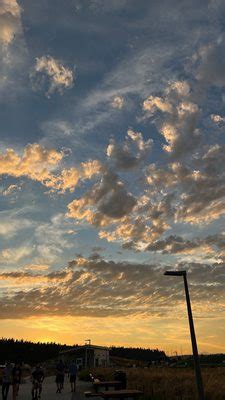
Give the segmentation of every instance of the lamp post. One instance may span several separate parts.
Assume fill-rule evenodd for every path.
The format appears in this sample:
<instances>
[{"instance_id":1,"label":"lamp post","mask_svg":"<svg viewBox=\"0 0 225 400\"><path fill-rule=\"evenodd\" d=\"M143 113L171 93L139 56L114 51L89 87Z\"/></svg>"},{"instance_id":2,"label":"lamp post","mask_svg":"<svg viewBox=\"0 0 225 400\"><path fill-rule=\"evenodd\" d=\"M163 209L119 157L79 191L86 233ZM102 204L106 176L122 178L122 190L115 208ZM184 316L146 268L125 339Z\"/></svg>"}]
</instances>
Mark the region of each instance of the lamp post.
<instances>
[{"instance_id":1,"label":"lamp post","mask_svg":"<svg viewBox=\"0 0 225 400\"><path fill-rule=\"evenodd\" d=\"M182 276L184 281L184 286L185 290L186 300L188 314L190 331L192 346L194 362L196 379L199 400L203 400L205 399L204 395L204 391L201 372L200 364L199 360L197 344L195 333L194 325L191 306L190 298L187 280L187 274L185 270L181 271L167 271L163 274L169 276Z\"/></svg>"}]
</instances>

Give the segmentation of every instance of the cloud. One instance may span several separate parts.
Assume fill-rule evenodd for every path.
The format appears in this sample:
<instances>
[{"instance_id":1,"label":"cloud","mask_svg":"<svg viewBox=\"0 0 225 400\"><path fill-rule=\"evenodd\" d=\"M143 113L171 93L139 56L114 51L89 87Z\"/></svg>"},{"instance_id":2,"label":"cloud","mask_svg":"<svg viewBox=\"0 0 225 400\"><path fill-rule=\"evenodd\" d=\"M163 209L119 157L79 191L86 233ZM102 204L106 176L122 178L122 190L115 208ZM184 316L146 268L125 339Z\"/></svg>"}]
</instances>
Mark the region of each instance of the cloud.
<instances>
[{"instance_id":1,"label":"cloud","mask_svg":"<svg viewBox=\"0 0 225 400\"><path fill-rule=\"evenodd\" d=\"M0 226L0 236L2 236L2 239L9 239L13 237L20 231L28 229L32 227L32 221L26 218L18 218L18 217L14 215L10 216L2 215L0 214L1 215Z\"/></svg>"},{"instance_id":2,"label":"cloud","mask_svg":"<svg viewBox=\"0 0 225 400\"><path fill-rule=\"evenodd\" d=\"M144 159L147 155L151 148L153 143L153 139L149 139L145 142L142 135L140 132L135 132L130 129L127 132L127 136L123 145L116 143L114 139L111 139L106 151L107 156L112 160L113 160L117 168L127 170L137 167ZM133 144L136 147L134 151L132 151Z\"/></svg>"},{"instance_id":3,"label":"cloud","mask_svg":"<svg viewBox=\"0 0 225 400\"><path fill-rule=\"evenodd\" d=\"M0 318L23 318L40 315L51 316L56 315L105 317L114 316L140 316L145 317L156 316L165 317L171 314L171 307L176 308L177 316L182 315L184 306L183 285L181 281L173 282L173 286L168 285L168 278L163 277L163 273L168 266L163 267L158 265L134 264L127 262L120 262L106 261L98 257L97 259L83 259L82 264L76 260L69 262L69 267L53 272L39 274L21 271L2 273L0 277L0 282L5 284L11 280L18 282L20 288L9 295L5 291L0 298ZM204 264L190 263L187 267L189 275L189 282L195 307L195 312L203 318L216 310L217 316L224 311L224 277L223 270L225 265L216 263L210 266ZM29 287L32 278L36 287ZM176 267L181 269L185 266L181 264ZM20 287L23 282L24 288Z\"/></svg>"},{"instance_id":4,"label":"cloud","mask_svg":"<svg viewBox=\"0 0 225 400\"><path fill-rule=\"evenodd\" d=\"M144 141L143 136L141 132L136 132L131 129L128 129L127 133L128 137L132 139L135 143L136 144L139 151L144 153L150 149L151 149L153 142L153 140L152 139L148 139L146 142Z\"/></svg>"},{"instance_id":5,"label":"cloud","mask_svg":"<svg viewBox=\"0 0 225 400\"><path fill-rule=\"evenodd\" d=\"M16 193L17 192L21 190L21 186L13 184L11 185L9 185L7 189L6 189L1 193L5 196L9 196Z\"/></svg>"},{"instance_id":6,"label":"cloud","mask_svg":"<svg viewBox=\"0 0 225 400\"><path fill-rule=\"evenodd\" d=\"M198 105L191 100L190 87L186 81L174 81L169 84L165 91L164 97L150 96L143 103L143 109L148 117L150 117L159 111L163 114L164 119L161 122L160 118L157 119L158 129L165 139L167 144L163 144L163 149L171 156L174 158L179 158L191 153L191 152L197 148L201 140L201 135L197 126L200 114Z\"/></svg>"},{"instance_id":7,"label":"cloud","mask_svg":"<svg viewBox=\"0 0 225 400\"><path fill-rule=\"evenodd\" d=\"M21 33L20 10L20 8L16 0L1 0L0 7L0 43L7 46L8 45L13 41L16 35Z\"/></svg>"},{"instance_id":8,"label":"cloud","mask_svg":"<svg viewBox=\"0 0 225 400\"><path fill-rule=\"evenodd\" d=\"M138 197L134 197L131 193L127 192L124 186L116 174L109 170L105 170L100 182L98 182L80 198L74 200L68 204L68 217L74 218L76 222L85 221L98 228L107 228L99 231L99 237L110 242L115 241L122 243L124 247L142 250L150 243L154 241L169 228L168 219L174 215L174 211L171 206L171 195L160 196L153 197L151 192L151 196L146 193Z\"/></svg>"},{"instance_id":9,"label":"cloud","mask_svg":"<svg viewBox=\"0 0 225 400\"><path fill-rule=\"evenodd\" d=\"M217 124L219 125L220 124L224 122L225 122L225 117L223 117L217 114L211 114L211 116L210 116L212 121Z\"/></svg>"},{"instance_id":10,"label":"cloud","mask_svg":"<svg viewBox=\"0 0 225 400\"><path fill-rule=\"evenodd\" d=\"M224 146L218 144L198 146L203 138L196 127L199 114L198 107L191 99L191 89L187 82L181 81L173 81L168 84L162 104L157 100L147 111L156 113L159 107L165 111L167 125L169 121L175 130L174 136L166 136L171 156L160 168L155 164L146 165L144 179L139 182L139 195L136 194L133 184L129 182L133 192L127 192L118 174L110 172L103 167L100 173L101 181L97 183L81 197L68 204L68 215L77 221L85 221L101 229L98 236L110 242L120 242L123 247L129 249L142 250L154 249L155 242L160 240L162 235L167 234L171 226L182 223L206 225L224 215L225 206L224 201L225 188L224 183ZM151 140L144 141L142 134L129 129L123 145L121 145L112 138L107 148L108 163L116 170L128 171L132 170L133 175L129 179L133 180L138 179L135 168L140 165L142 161L146 161L146 155L152 144ZM176 255L175 248L182 248L181 243L177 243L173 250ZM160 126L164 129L166 125L164 121ZM201 244L202 249L210 249ZM165 102L171 105L165 108ZM196 252L201 249L196 246ZM190 243L190 248L194 243Z\"/></svg>"},{"instance_id":11,"label":"cloud","mask_svg":"<svg viewBox=\"0 0 225 400\"><path fill-rule=\"evenodd\" d=\"M48 188L54 190L64 192L67 190L74 191L79 181L90 179L95 175L99 174L101 170L101 163L96 160L90 160L86 162L82 162L78 167L74 167L67 169L62 169L62 171L56 174L55 170L59 168L64 155L64 151L58 151L55 149L47 149L41 145L34 143L26 146L21 157L11 148L7 149L5 153L0 153L0 175L9 175L15 177L22 177L24 176L32 180L40 182ZM16 189L16 185L11 185L9 189L3 193L4 195L9 194Z\"/></svg>"},{"instance_id":12,"label":"cloud","mask_svg":"<svg viewBox=\"0 0 225 400\"><path fill-rule=\"evenodd\" d=\"M184 255L195 254L197 257L200 252L201 256L201 259L210 259L213 257L221 262L224 260L225 250L225 236L224 232L219 234L212 235L202 238L196 238L186 239L180 236L171 235L163 239L150 244L146 249L152 251L156 252L160 252L163 254L179 254Z\"/></svg>"},{"instance_id":13,"label":"cloud","mask_svg":"<svg viewBox=\"0 0 225 400\"><path fill-rule=\"evenodd\" d=\"M30 271L28 272L32 271L32 272L36 271L40 272L40 271L44 272L42 271L47 271L49 268L49 266L45 264L25 264L27 265L23 266L23 270L26 271Z\"/></svg>"},{"instance_id":14,"label":"cloud","mask_svg":"<svg viewBox=\"0 0 225 400\"><path fill-rule=\"evenodd\" d=\"M135 206L130 214L119 221L117 225L106 231L100 231L99 234L100 238L106 238L109 242L116 241L121 242L124 249L132 249L141 251L145 250L148 245L153 242L165 232L169 229L169 219L172 214L170 196L164 196L154 198L153 196L149 196L146 194L137 199Z\"/></svg>"},{"instance_id":15,"label":"cloud","mask_svg":"<svg viewBox=\"0 0 225 400\"><path fill-rule=\"evenodd\" d=\"M203 148L201 153L193 158L192 166L186 166L182 163L178 162L172 163L163 168L157 168L154 164L149 166L146 170L146 179L152 189L158 193L162 190L168 194L174 194L171 198L173 205L173 212L169 215L177 222L185 222L193 224L207 224L217 219L224 214L225 210L224 197L225 190L223 169L225 161L224 156L224 145L215 145L207 146Z\"/></svg>"},{"instance_id":16,"label":"cloud","mask_svg":"<svg viewBox=\"0 0 225 400\"><path fill-rule=\"evenodd\" d=\"M207 223L218 218L222 215L224 215L224 195L225 191L223 167L225 161L224 152L224 146L215 145L209 146L208 150L199 158L195 158L196 166L200 169L199 173L193 173L191 178L192 186L188 187L186 178L185 191L182 196L182 203L177 212L178 219L183 219L188 222L195 223L203 222Z\"/></svg>"},{"instance_id":17,"label":"cloud","mask_svg":"<svg viewBox=\"0 0 225 400\"><path fill-rule=\"evenodd\" d=\"M42 123L41 128L44 133L48 132L47 133L49 138L50 137L51 139L58 138L63 138L63 139L67 138L73 134L74 132L74 128L72 124L67 121L58 119L57 120L49 121Z\"/></svg>"},{"instance_id":18,"label":"cloud","mask_svg":"<svg viewBox=\"0 0 225 400\"><path fill-rule=\"evenodd\" d=\"M63 93L65 89L69 89L73 87L75 79L73 72L68 68L67 68L59 61L50 56L43 56L36 59L36 63L33 70L31 74L31 78L34 89L46 87L46 96L49 97L55 92Z\"/></svg>"},{"instance_id":19,"label":"cloud","mask_svg":"<svg viewBox=\"0 0 225 400\"><path fill-rule=\"evenodd\" d=\"M165 100L159 97L149 96L143 103L143 110L146 111L147 111L153 114L158 109L163 112L171 113L173 112L173 108L171 104Z\"/></svg>"},{"instance_id":20,"label":"cloud","mask_svg":"<svg viewBox=\"0 0 225 400\"><path fill-rule=\"evenodd\" d=\"M0 263L3 264L14 264L26 257L31 255L34 249L32 247L25 245L26 246L22 246L14 248L6 248L1 251L0 252Z\"/></svg>"},{"instance_id":21,"label":"cloud","mask_svg":"<svg viewBox=\"0 0 225 400\"><path fill-rule=\"evenodd\" d=\"M26 176L33 180L43 182L48 179L51 175L50 171L57 167L59 163L63 157L63 153L57 151L53 149L48 150L37 143L27 145L21 158L12 148L7 149L5 153L0 153L0 175L9 175L17 177Z\"/></svg>"},{"instance_id":22,"label":"cloud","mask_svg":"<svg viewBox=\"0 0 225 400\"><path fill-rule=\"evenodd\" d=\"M36 250L38 254L38 264L51 264L55 262L62 256L66 249L69 249L73 247L73 243L68 239L71 234L71 229L73 225L70 220L66 219L64 214L58 213L51 217L50 222L44 222L40 223L36 226L34 234L35 240L35 244ZM75 233L74 230L72 232Z\"/></svg>"},{"instance_id":23,"label":"cloud","mask_svg":"<svg viewBox=\"0 0 225 400\"><path fill-rule=\"evenodd\" d=\"M123 108L124 104L124 98L121 96L115 96L112 101L111 104L113 108L121 110Z\"/></svg>"},{"instance_id":24,"label":"cloud","mask_svg":"<svg viewBox=\"0 0 225 400\"><path fill-rule=\"evenodd\" d=\"M96 183L82 198L73 200L68 206L68 216L80 220L84 220L96 226L103 226L115 222L113 221L123 217L131 212L136 202L135 198L131 194L127 192L122 182L118 180L118 175L107 169L103 173L100 182Z\"/></svg>"},{"instance_id":25,"label":"cloud","mask_svg":"<svg viewBox=\"0 0 225 400\"><path fill-rule=\"evenodd\" d=\"M224 69L225 67L225 59L224 52L225 48L224 44L224 40L217 40L216 42L212 42L208 44L201 47L200 48L197 53L194 57L197 61L199 65L197 72L198 85L204 89L210 88L208 87L212 86L217 86L222 87L225 83Z\"/></svg>"},{"instance_id":26,"label":"cloud","mask_svg":"<svg viewBox=\"0 0 225 400\"><path fill-rule=\"evenodd\" d=\"M28 86L26 80L26 73L28 66L28 54L25 40L24 39L24 35L22 23L22 11L17 1L15 0L1 0L0 3L0 102L6 105L9 103L15 102L22 93L27 92Z\"/></svg>"},{"instance_id":27,"label":"cloud","mask_svg":"<svg viewBox=\"0 0 225 400\"><path fill-rule=\"evenodd\" d=\"M63 194L66 190L70 190L70 192L73 192L79 181L91 179L95 175L99 175L102 169L102 166L100 162L96 160L91 160L86 162L82 162L79 167L73 167L69 169L63 169L60 174L50 177L45 183L46 186L55 190L60 190Z\"/></svg>"}]
</instances>

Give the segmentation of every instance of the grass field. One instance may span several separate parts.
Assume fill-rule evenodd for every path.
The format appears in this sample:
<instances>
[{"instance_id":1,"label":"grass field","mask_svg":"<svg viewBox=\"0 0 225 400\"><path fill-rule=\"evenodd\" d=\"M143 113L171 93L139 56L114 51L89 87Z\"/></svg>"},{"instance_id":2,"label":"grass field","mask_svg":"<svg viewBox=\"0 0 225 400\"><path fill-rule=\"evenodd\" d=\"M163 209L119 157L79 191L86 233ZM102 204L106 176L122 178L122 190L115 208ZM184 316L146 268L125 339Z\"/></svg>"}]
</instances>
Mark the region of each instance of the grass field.
<instances>
[{"instance_id":1,"label":"grass field","mask_svg":"<svg viewBox=\"0 0 225 400\"><path fill-rule=\"evenodd\" d=\"M146 369L142 368L130 368L126 369L128 382L127 386L130 388L143 390L145 399L154 400L197 400L194 370L190 368L180 369L164 367L160 368L156 367L151 367ZM206 400L225 400L225 367L216 367L206 368L208 367L202 369L206 398ZM103 376L107 379L112 379L115 369L99 369L101 368L92 371L95 376Z\"/></svg>"}]
</instances>

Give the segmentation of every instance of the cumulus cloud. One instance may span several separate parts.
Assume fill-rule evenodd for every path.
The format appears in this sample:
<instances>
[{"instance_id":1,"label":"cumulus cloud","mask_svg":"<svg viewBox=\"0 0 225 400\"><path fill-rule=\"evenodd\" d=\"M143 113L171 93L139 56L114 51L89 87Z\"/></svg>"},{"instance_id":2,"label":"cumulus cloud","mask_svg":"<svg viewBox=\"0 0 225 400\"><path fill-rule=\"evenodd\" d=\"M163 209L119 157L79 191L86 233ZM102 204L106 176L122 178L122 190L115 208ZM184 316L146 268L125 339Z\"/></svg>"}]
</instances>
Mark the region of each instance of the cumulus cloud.
<instances>
[{"instance_id":1,"label":"cumulus cloud","mask_svg":"<svg viewBox=\"0 0 225 400\"><path fill-rule=\"evenodd\" d=\"M197 148L201 140L201 135L199 129L198 130L199 109L198 105L191 100L190 87L186 81L174 81L169 84L164 93L164 97L150 96L143 102L143 109L146 113L146 115L150 117L159 111L163 114L163 120L158 122L158 130L164 137L167 143L163 145L163 149L172 157L179 158L190 153Z\"/></svg>"},{"instance_id":2,"label":"cumulus cloud","mask_svg":"<svg viewBox=\"0 0 225 400\"><path fill-rule=\"evenodd\" d=\"M102 169L102 166L100 162L96 160L91 160L86 162L82 162L79 167L74 167L67 169L63 169L60 174L53 176L49 177L49 178L45 183L46 186L55 190L59 190L63 193L67 190L73 192L75 188L80 180L84 180L91 179L95 175L99 175Z\"/></svg>"},{"instance_id":3,"label":"cumulus cloud","mask_svg":"<svg viewBox=\"0 0 225 400\"><path fill-rule=\"evenodd\" d=\"M21 318L40 315L71 315L103 317L132 315L147 316L166 316L170 314L172 306L176 307L177 315L182 315L184 302L182 282L173 283L173 288L168 283L168 278L163 278L163 271L171 266L163 267L158 265L134 264L127 262L121 262L105 261L100 258L94 259L87 259L70 261L69 267L61 269L55 272L43 273L34 273L21 271L0 273L0 285L5 285L13 280L20 287L9 296L6 291L0 298L0 318ZM218 313L223 312L224 306L223 288L224 284L223 264L214 263L211 267L204 264L191 263L187 267L189 274L189 282L193 301L195 302L195 313L201 312L201 318L216 309ZM181 264L176 266L181 270L185 266ZM33 279L33 287L28 287ZM201 311L204 303L205 310ZM34 307L38 300L38 307Z\"/></svg>"},{"instance_id":4,"label":"cumulus cloud","mask_svg":"<svg viewBox=\"0 0 225 400\"><path fill-rule=\"evenodd\" d=\"M46 94L48 98L55 92L63 93L65 89L69 89L73 87L75 79L73 72L68 68L67 68L59 61L50 56L43 56L36 59L36 63L33 70L31 74L31 78L32 82L34 88L46 88Z\"/></svg>"},{"instance_id":5,"label":"cumulus cloud","mask_svg":"<svg viewBox=\"0 0 225 400\"><path fill-rule=\"evenodd\" d=\"M68 206L69 211L67 215L77 221L85 221L99 228L106 228L99 231L99 237L110 242L115 241L122 243L124 247L139 250L143 250L150 243L154 241L164 233L169 227L168 219L175 213L172 209L171 200L172 196L168 194L159 196L148 193L136 198L131 193L127 192L122 182L118 180L118 176L110 170L106 170L103 175L100 182L98 182L88 191L81 198L73 200Z\"/></svg>"},{"instance_id":6,"label":"cumulus cloud","mask_svg":"<svg viewBox=\"0 0 225 400\"><path fill-rule=\"evenodd\" d=\"M171 226L180 223L187 223L193 225L202 224L208 224L225 214L224 157L224 146L218 144L201 146L197 150L196 145L202 137L195 129L198 110L198 106L189 99L191 91L187 82L176 81L169 84L165 92L165 99L170 102L171 106L166 108L165 114L173 121L176 130L180 123L180 131L175 131L175 136L167 137L172 157L159 168L156 163L148 165L145 169L145 181L140 182L140 192L137 197L134 188L133 193L127 192L118 175L102 168L100 175L102 179L97 183L80 198L75 200L68 205L68 215L78 221L85 221L99 228L99 237L110 242L120 242L123 247L128 249L157 251L154 246L160 245L161 236L167 234ZM134 167L139 166L142 160L146 161L145 157L152 144L152 140L144 141L142 134L129 129L124 144L119 145L115 140L111 140L107 148L107 155L109 160L117 170L137 172ZM205 250L211 254L211 248L205 244L182 243L178 240L176 244L171 244L174 254L181 254L183 245L190 252ZM152 105L155 113L158 100ZM166 128L164 123L162 129Z\"/></svg>"},{"instance_id":7,"label":"cumulus cloud","mask_svg":"<svg viewBox=\"0 0 225 400\"><path fill-rule=\"evenodd\" d=\"M123 248L128 249L132 249L140 251L146 250L146 247L148 244L153 242L165 232L169 227L168 223L166 222L165 217L166 213L158 211L163 208L163 202L157 205L150 202L148 202L145 213L141 213L140 207L137 202L137 204L134 208L133 213L129 216L122 219L117 225L117 226L107 230L101 230L99 233L100 238L103 238L110 242L117 241L122 243Z\"/></svg>"},{"instance_id":8,"label":"cumulus cloud","mask_svg":"<svg viewBox=\"0 0 225 400\"><path fill-rule=\"evenodd\" d=\"M68 206L68 216L80 220L85 220L93 225L100 226L108 225L114 221L123 217L131 212L136 202L135 198L131 194L127 192L122 182L118 180L118 175L107 169L103 173L100 182L96 183L82 198L73 200Z\"/></svg>"},{"instance_id":9,"label":"cumulus cloud","mask_svg":"<svg viewBox=\"0 0 225 400\"><path fill-rule=\"evenodd\" d=\"M111 139L106 151L108 157L116 163L116 167L121 169L128 170L137 167L144 159L152 147L153 141L151 138L146 141L144 141L142 133L133 131L130 128L127 132L127 136L123 145L117 142L113 139ZM135 145L134 152L131 148Z\"/></svg>"},{"instance_id":10,"label":"cumulus cloud","mask_svg":"<svg viewBox=\"0 0 225 400\"><path fill-rule=\"evenodd\" d=\"M224 196L225 192L224 177L224 166L225 162L224 155L224 146L216 144L205 148L203 152L194 158L192 162L192 167L183 165L185 164L178 162L172 163L163 168L157 168L154 164L149 166L146 170L146 179L151 188L157 192L164 190L166 196L173 193L174 196L171 198L173 205L173 211L172 215L175 222L185 222L193 224L205 223L205 224L217 219L225 213L225 209Z\"/></svg>"},{"instance_id":11,"label":"cumulus cloud","mask_svg":"<svg viewBox=\"0 0 225 400\"><path fill-rule=\"evenodd\" d=\"M17 177L26 176L31 179L43 182L50 177L50 171L56 167L62 159L63 153L57 151L53 149L48 150L38 144L34 144L30 144L26 147L22 156L21 157L11 148L7 149L5 153L0 153L0 175L9 175Z\"/></svg>"},{"instance_id":12,"label":"cumulus cloud","mask_svg":"<svg viewBox=\"0 0 225 400\"><path fill-rule=\"evenodd\" d=\"M171 104L165 100L159 97L149 96L143 103L143 110L151 113L154 114L154 112L158 109L163 112L172 113L173 111L173 109L172 104Z\"/></svg>"},{"instance_id":13,"label":"cumulus cloud","mask_svg":"<svg viewBox=\"0 0 225 400\"><path fill-rule=\"evenodd\" d=\"M115 96L112 101L111 104L113 108L121 110L123 108L124 104L124 98L121 96Z\"/></svg>"},{"instance_id":14,"label":"cumulus cloud","mask_svg":"<svg viewBox=\"0 0 225 400\"><path fill-rule=\"evenodd\" d=\"M4 45L9 45L13 40L16 35L21 33L20 10L20 8L16 0L1 0L0 7L0 43Z\"/></svg>"},{"instance_id":15,"label":"cumulus cloud","mask_svg":"<svg viewBox=\"0 0 225 400\"><path fill-rule=\"evenodd\" d=\"M35 144L29 144L24 150L22 156L18 155L12 148L7 149L5 153L0 153L0 175L9 175L15 177L22 177L24 176L30 179L40 182L48 188L53 190L57 190L63 192L67 190L74 191L75 188L80 180L90 179L95 175L99 174L101 170L101 165L99 161L95 160L91 160L82 163L77 167L73 167L68 169L64 169L60 172L56 173L64 156L64 152L53 149L47 149L39 144L33 143ZM8 195L16 189L17 185L11 185L7 190L3 192L4 195Z\"/></svg>"}]
</instances>

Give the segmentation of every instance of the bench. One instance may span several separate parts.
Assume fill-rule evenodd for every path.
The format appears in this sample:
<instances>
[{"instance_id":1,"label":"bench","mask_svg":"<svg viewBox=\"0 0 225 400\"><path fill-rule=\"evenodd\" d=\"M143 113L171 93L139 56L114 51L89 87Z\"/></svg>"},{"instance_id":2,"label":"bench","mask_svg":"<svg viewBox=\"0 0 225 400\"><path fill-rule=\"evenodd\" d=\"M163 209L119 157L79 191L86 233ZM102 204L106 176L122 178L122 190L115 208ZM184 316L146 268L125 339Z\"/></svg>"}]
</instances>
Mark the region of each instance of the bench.
<instances>
[{"instance_id":1,"label":"bench","mask_svg":"<svg viewBox=\"0 0 225 400\"><path fill-rule=\"evenodd\" d=\"M143 392L138 390L116 390L112 391L104 391L98 394L104 399L114 399L114 398L122 400L130 398L133 399L142 395L143 395Z\"/></svg>"}]
</instances>

